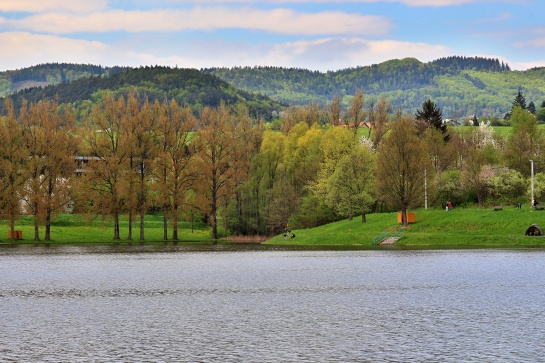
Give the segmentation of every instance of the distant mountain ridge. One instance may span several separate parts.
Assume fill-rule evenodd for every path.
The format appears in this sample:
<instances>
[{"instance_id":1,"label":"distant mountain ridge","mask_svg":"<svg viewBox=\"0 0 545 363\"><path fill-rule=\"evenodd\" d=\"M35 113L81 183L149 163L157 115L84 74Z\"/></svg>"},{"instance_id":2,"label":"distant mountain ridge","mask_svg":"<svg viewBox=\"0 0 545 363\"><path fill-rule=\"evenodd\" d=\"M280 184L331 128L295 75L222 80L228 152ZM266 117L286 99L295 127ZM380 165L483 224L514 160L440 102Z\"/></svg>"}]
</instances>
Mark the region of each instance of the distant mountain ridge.
<instances>
[{"instance_id":1,"label":"distant mountain ridge","mask_svg":"<svg viewBox=\"0 0 545 363\"><path fill-rule=\"evenodd\" d=\"M72 81L83 78L88 78L92 76L109 76L130 69L127 67L103 67L98 65L84 64L56 63L49 63L21 69L0 72L0 98L26 88L41 87Z\"/></svg>"},{"instance_id":2,"label":"distant mountain ridge","mask_svg":"<svg viewBox=\"0 0 545 363\"><path fill-rule=\"evenodd\" d=\"M545 69L536 69L523 72L511 71L510 66L496 59L477 57L460 57L456 56L437 59L426 64L414 58L396 59L377 64L334 71L320 72L297 68L259 67L207 68L202 71L217 76L242 89L261 92L276 100L299 105L315 102L326 106L337 92L344 99L343 104L347 106L352 96L358 88L363 88L366 104L376 102L382 97L386 97L394 107L413 113L427 99L433 99L444 112L445 117L462 117L470 114L503 116L509 110L520 86L527 101L540 102L545 99Z\"/></svg>"},{"instance_id":3,"label":"distant mountain ridge","mask_svg":"<svg viewBox=\"0 0 545 363\"><path fill-rule=\"evenodd\" d=\"M192 107L196 113L204 106L218 106L222 100L230 105L239 102L245 103L253 116L262 117L266 119L272 118L273 111L281 110L287 106L265 96L238 89L214 75L206 74L195 69L182 69L156 66L152 67L129 68L124 70L120 68L110 69L102 73L98 72L87 77L81 77L72 81L57 82L43 87L25 88L9 95L18 109L24 99L30 102L37 102L44 98L57 98L59 103L71 103L79 115L88 113L92 104L101 99L103 92L111 92L116 96L128 94L130 90L136 88L140 97L145 98L152 102L158 100L162 102L174 99L181 105ZM54 66L52 73L56 74Z\"/></svg>"},{"instance_id":4,"label":"distant mountain ridge","mask_svg":"<svg viewBox=\"0 0 545 363\"><path fill-rule=\"evenodd\" d=\"M278 110L289 105L303 105L313 102L326 107L337 93L341 96L346 108L357 89L363 88L366 106L376 102L382 97L386 97L395 108L411 113L420 107L425 100L432 99L442 110L445 117L454 118L472 115L496 116L501 117L510 110L514 98L520 88L528 104L531 100L538 106L545 98L545 68L538 68L525 71L512 71L508 65L496 59L477 57L445 57L425 64L414 58L396 59L372 65L325 72L313 71L299 68L261 67L208 68L199 70L162 67L148 67L132 68L66 64L46 64L14 71L0 72L0 96L10 95L18 103L24 98L30 101L36 101L44 97L58 97L61 103L69 102L78 106L93 101L101 91L108 90L120 95L133 86L150 99L175 99L179 102L197 108L206 105L218 105L221 99L228 103L245 102L250 106L252 114L270 119L272 111Z\"/></svg>"}]
</instances>

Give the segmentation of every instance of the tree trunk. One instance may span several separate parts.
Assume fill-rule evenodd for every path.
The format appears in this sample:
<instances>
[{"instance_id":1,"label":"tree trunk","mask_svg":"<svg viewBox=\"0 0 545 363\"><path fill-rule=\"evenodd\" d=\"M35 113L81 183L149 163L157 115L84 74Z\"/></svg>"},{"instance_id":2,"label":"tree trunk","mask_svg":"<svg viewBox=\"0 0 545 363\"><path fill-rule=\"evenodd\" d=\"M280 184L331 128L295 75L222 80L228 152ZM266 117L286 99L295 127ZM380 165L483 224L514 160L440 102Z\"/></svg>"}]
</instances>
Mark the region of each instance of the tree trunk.
<instances>
[{"instance_id":1,"label":"tree trunk","mask_svg":"<svg viewBox=\"0 0 545 363\"><path fill-rule=\"evenodd\" d=\"M132 209L129 209L128 214L128 229L127 240L132 240L132 232L133 218L133 214Z\"/></svg>"},{"instance_id":2,"label":"tree trunk","mask_svg":"<svg viewBox=\"0 0 545 363\"><path fill-rule=\"evenodd\" d=\"M116 211L114 214L114 234L113 239L115 240L119 240L120 238L120 234L119 219L119 215Z\"/></svg>"},{"instance_id":3,"label":"tree trunk","mask_svg":"<svg viewBox=\"0 0 545 363\"><path fill-rule=\"evenodd\" d=\"M178 240L178 213L179 208L177 204L173 206L172 223L172 227L173 231L172 235L172 239L176 241Z\"/></svg>"},{"instance_id":4,"label":"tree trunk","mask_svg":"<svg viewBox=\"0 0 545 363\"><path fill-rule=\"evenodd\" d=\"M39 241L40 240L39 235L39 222L38 207L37 203L34 203L34 239L35 241Z\"/></svg>"},{"instance_id":5,"label":"tree trunk","mask_svg":"<svg viewBox=\"0 0 545 363\"><path fill-rule=\"evenodd\" d=\"M11 240L14 241L15 239L15 214L10 209L10 224L9 224L11 232Z\"/></svg>"},{"instance_id":6,"label":"tree trunk","mask_svg":"<svg viewBox=\"0 0 545 363\"><path fill-rule=\"evenodd\" d=\"M212 194L211 203L212 201L211 210L211 215L212 233L212 237L214 240L214 244L218 243L217 242L218 235L217 230L217 196L216 181L214 177L212 180Z\"/></svg>"},{"instance_id":7,"label":"tree trunk","mask_svg":"<svg viewBox=\"0 0 545 363\"><path fill-rule=\"evenodd\" d=\"M140 212L140 237L139 235L140 241L144 241L145 240L144 227L145 212L142 209Z\"/></svg>"},{"instance_id":8,"label":"tree trunk","mask_svg":"<svg viewBox=\"0 0 545 363\"><path fill-rule=\"evenodd\" d=\"M45 233L44 240L49 241L50 241L51 217L52 210L51 209L52 203L52 199L51 201L54 191L53 180L52 176L48 176L48 194L46 199L47 203L46 213L45 218Z\"/></svg>"},{"instance_id":9,"label":"tree trunk","mask_svg":"<svg viewBox=\"0 0 545 363\"><path fill-rule=\"evenodd\" d=\"M168 204L165 202L163 205L163 238L166 242L168 239L168 220L167 216L168 208Z\"/></svg>"},{"instance_id":10,"label":"tree trunk","mask_svg":"<svg viewBox=\"0 0 545 363\"><path fill-rule=\"evenodd\" d=\"M214 243L217 243L218 234L217 231L217 208L216 203L217 202L213 201L211 216L212 237L215 240Z\"/></svg>"},{"instance_id":11,"label":"tree trunk","mask_svg":"<svg viewBox=\"0 0 545 363\"><path fill-rule=\"evenodd\" d=\"M402 223L404 227L407 227L408 225L407 213L407 209L405 207L402 211Z\"/></svg>"},{"instance_id":12,"label":"tree trunk","mask_svg":"<svg viewBox=\"0 0 545 363\"><path fill-rule=\"evenodd\" d=\"M50 241L51 237L50 239L51 220L51 209L49 208L47 208L45 219L45 233L44 240L49 241Z\"/></svg>"},{"instance_id":13,"label":"tree trunk","mask_svg":"<svg viewBox=\"0 0 545 363\"><path fill-rule=\"evenodd\" d=\"M362 223L366 223L366 215L365 211L362 211Z\"/></svg>"}]
</instances>

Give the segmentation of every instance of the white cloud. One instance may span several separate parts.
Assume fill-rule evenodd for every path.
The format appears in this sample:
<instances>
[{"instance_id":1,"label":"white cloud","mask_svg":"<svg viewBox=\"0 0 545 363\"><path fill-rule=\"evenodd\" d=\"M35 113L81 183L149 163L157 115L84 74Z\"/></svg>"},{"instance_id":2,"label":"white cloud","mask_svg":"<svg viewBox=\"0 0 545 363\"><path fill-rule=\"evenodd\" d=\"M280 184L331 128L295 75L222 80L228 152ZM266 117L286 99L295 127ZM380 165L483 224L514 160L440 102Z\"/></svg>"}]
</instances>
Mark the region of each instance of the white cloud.
<instances>
[{"instance_id":1,"label":"white cloud","mask_svg":"<svg viewBox=\"0 0 545 363\"><path fill-rule=\"evenodd\" d=\"M0 3L0 11L7 12L29 12L33 13L47 11L59 11L82 12L98 11L106 8L107 6L108 0L2 0Z\"/></svg>"},{"instance_id":2,"label":"white cloud","mask_svg":"<svg viewBox=\"0 0 545 363\"><path fill-rule=\"evenodd\" d=\"M454 54L451 50L443 46L420 43L401 42L392 40L378 41L371 41L359 38L327 38L309 41L300 41L270 44L255 44L247 42L203 41L184 43L184 47L178 50L166 43L163 49L175 49L169 54L159 56L147 51L135 52L118 46L95 42L72 39L49 35L36 35L24 32L0 33L0 47L3 51L0 70L21 68L47 62L88 63L109 66L117 65L124 66L161 65L194 68L245 66L271 66L296 67L324 71L373 64L396 58L414 57L424 62Z\"/></svg>"},{"instance_id":3,"label":"white cloud","mask_svg":"<svg viewBox=\"0 0 545 363\"><path fill-rule=\"evenodd\" d=\"M259 45L242 42L230 43L218 41L211 43L200 43L187 44L186 54L191 54L190 58L178 55L174 55L167 58L159 58L150 56L147 60L151 64L166 64L172 66L191 67L196 68L246 66L270 66L293 67L324 71L335 70L362 65L370 65L397 58L414 57L424 62L454 54L451 49L443 46L420 43L401 42L392 40L380 41L370 41L359 38L325 38L311 41L300 41L267 45ZM215 49L212 55L210 49Z\"/></svg>"},{"instance_id":4,"label":"white cloud","mask_svg":"<svg viewBox=\"0 0 545 363\"><path fill-rule=\"evenodd\" d=\"M6 32L0 34L0 49L2 49L2 56L0 60L0 71L22 68L44 63L57 62L94 64L107 66L132 64L133 65L139 65L138 60L130 56L127 52L105 44L100 42L92 41L77 40L48 35L37 35L24 32Z\"/></svg>"},{"instance_id":5,"label":"white cloud","mask_svg":"<svg viewBox=\"0 0 545 363\"><path fill-rule=\"evenodd\" d=\"M499 2L512 2L517 0L437 0L169 0L169 3L207 4L230 3L240 3L251 4L260 3L281 4L310 3L345 4L354 3L400 3L414 7L440 7L461 5L474 3Z\"/></svg>"},{"instance_id":6,"label":"white cloud","mask_svg":"<svg viewBox=\"0 0 545 363\"><path fill-rule=\"evenodd\" d=\"M507 62L513 71L514 70L522 70L520 71L527 70L532 68L536 68L545 67L545 59L540 61L522 62Z\"/></svg>"},{"instance_id":7,"label":"white cloud","mask_svg":"<svg viewBox=\"0 0 545 363\"><path fill-rule=\"evenodd\" d=\"M6 27L16 30L23 30L61 34L84 32L97 32L120 31L134 32L155 31L159 32L193 30L209 30L231 28L255 30L283 34L326 35L353 34L370 36L387 34L391 27L391 23L385 18L380 16L369 16L333 11L328 11L313 13L302 13L287 9L260 10L251 8L199 7L189 10L172 10L130 11L116 10L83 14L71 14L54 12L34 15L21 19L4 19L0 22Z\"/></svg>"}]
</instances>

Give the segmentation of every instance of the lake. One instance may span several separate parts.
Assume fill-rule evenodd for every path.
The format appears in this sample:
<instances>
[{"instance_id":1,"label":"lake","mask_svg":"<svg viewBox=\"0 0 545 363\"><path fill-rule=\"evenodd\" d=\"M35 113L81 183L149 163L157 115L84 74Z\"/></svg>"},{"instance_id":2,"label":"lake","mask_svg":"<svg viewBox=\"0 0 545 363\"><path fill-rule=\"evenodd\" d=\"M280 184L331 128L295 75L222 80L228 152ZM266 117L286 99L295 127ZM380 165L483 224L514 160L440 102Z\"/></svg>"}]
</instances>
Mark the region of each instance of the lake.
<instances>
[{"instance_id":1,"label":"lake","mask_svg":"<svg viewBox=\"0 0 545 363\"><path fill-rule=\"evenodd\" d=\"M545 252L541 250L383 251L293 251L245 248L240 251L206 249L202 251L174 247L92 248L67 246L51 248L0 248L0 362L419 362L545 362Z\"/></svg>"}]
</instances>

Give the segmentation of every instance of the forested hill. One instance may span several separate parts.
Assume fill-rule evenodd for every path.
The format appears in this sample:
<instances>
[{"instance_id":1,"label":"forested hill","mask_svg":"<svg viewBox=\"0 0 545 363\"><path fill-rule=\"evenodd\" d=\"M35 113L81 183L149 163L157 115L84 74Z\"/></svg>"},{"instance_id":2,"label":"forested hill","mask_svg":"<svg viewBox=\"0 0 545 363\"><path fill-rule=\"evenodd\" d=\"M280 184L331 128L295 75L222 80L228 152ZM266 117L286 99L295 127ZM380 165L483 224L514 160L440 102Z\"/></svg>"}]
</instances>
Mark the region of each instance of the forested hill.
<instances>
[{"instance_id":1,"label":"forested hill","mask_svg":"<svg viewBox=\"0 0 545 363\"><path fill-rule=\"evenodd\" d=\"M520 87L528 102L532 101L537 104L545 100L545 69L536 69L524 72L511 71L509 66L496 59L473 57L448 57L425 63L413 58L397 59L370 66L342 69L338 71L320 72L297 68L258 67L210 68L202 71L219 77L239 88L251 91L264 93L274 99L291 104L300 105L316 102L322 105L329 104L337 92L342 98L345 106L350 102L350 97L359 88L363 89L366 103L375 102L382 97L386 97L394 107L413 113L427 99L433 99L443 111L445 117L461 117L472 114L502 116L510 110L514 98Z\"/></svg>"},{"instance_id":2,"label":"forested hill","mask_svg":"<svg viewBox=\"0 0 545 363\"><path fill-rule=\"evenodd\" d=\"M151 100L176 99L179 103L190 106L197 110L204 105L218 105L221 99L232 104L241 100L247 104L252 114L269 119L273 111L282 109L286 105L305 105L313 102L325 106L330 103L336 93L340 94L345 110L355 91L362 87L367 106L385 96L394 108L413 114L427 99L431 99L442 109L444 117L455 118L472 115L503 117L511 108L513 100L520 89L527 103L541 104L545 99L545 67L526 71L512 71L508 65L496 59L473 57L448 57L425 63L413 58L395 59L370 66L349 68L336 71L322 72L298 68L258 67L213 68L200 70L154 67L132 68L69 64L46 64L14 71L0 72L0 97L10 94L18 106L24 97L31 102L47 97L59 97L59 103L70 102L82 115L100 97L100 90L109 90L117 94L126 94L131 87L135 87Z\"/></svg>"},{"instance_id":3,"label":"forested hill","mask_svg":"<svg viewBox=\"0 0 545 363\"><path fill-rule=\"evenodd\" d=\"M155 66L130 69L120 72L115 72L110 75L97 75L43 87L26 88L10 95L17 109L21 106L23 98L30 102L36 102L44 98L53 98L58 97L58 102L72 104L80 115L88 112L93 103L100 99L102 91L107 90L116 96L127 94L131 89L136 88L141 96L146 97L151 103L156 100L163 101L175 99L179 104L192 107L196 111L205 106L218 106L222 100L229 104L240 102L245 103L253 116L270 119L273 112L283 109L287 106L273 101L269 97L262 95L240 90L228 83L213 75L203 73L195 69L181 69Z\"/></svg>"},{"instance_id":4,"label":"forested hill","mask_svg":"<svg viewBox=\"0 0 545 363\"><path fill-rule=\"evenodd\" d=\"M94 76L109 76L123 71L129 69L126 67L104 67L96 65L85 64L53 63L49 63L21 69L0 72L0 98L26 88L38 87L42 87Z\"/></svg>"}]
</instances>

